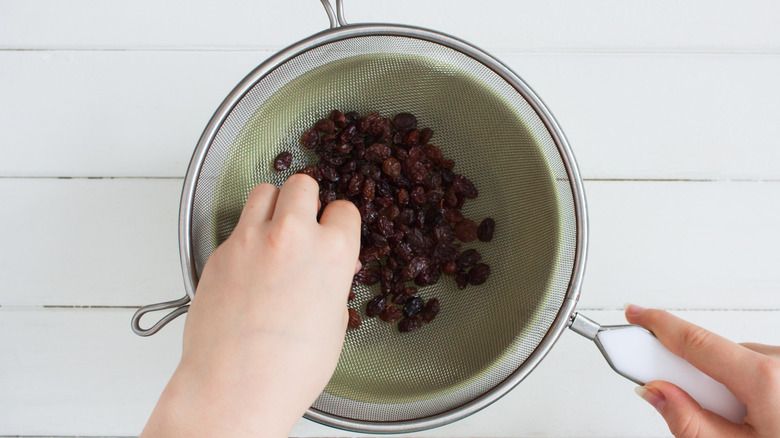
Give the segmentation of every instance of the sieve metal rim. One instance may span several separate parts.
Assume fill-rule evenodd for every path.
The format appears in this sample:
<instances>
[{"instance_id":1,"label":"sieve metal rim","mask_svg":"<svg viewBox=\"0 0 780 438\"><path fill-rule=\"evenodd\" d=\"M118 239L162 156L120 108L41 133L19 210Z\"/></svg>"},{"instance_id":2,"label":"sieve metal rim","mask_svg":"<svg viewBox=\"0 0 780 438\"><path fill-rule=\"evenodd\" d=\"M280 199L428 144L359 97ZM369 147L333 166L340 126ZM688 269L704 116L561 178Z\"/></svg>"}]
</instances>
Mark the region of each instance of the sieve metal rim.
<instances>
[{"instance_id":1,"label":"sieve metal rim","mask_svg":"<svg viewBox=\"0 0 780 438\"><path fill-rule=\"evenodd\" d=\"M583 184L573 153L557 121L537 94L513 71L497 59L472 44L445 33L419 27L394 24L373 23L345 25L325 30L285 48L262 63L246 76L228 95L211 118L203 132L192 155L183 184L179 214L179 244L181 264L186 294L192 300L198 281L192 248L192 211L196 187L206 155L218 131L235 106L254 85L275 69L295 56L322 45L350 38L373 36L396 36L423 40L442 45L475 59L496 73L521 94L541 119L554 141L565 167L572 191L577 232L574 262L565 300L548 332L532 354L506 379L478 398L449 411L420 419L389 422L372 422L345 418L312 408L308 409L304 417L322 424L355 432L396 433L419 431L441 426L459 420L488 406L507 393L524 379L547 354L566 327L570 325L579 296L586 258L588 234L587 223L587 209Z\"/></svg>"}]
</instances>

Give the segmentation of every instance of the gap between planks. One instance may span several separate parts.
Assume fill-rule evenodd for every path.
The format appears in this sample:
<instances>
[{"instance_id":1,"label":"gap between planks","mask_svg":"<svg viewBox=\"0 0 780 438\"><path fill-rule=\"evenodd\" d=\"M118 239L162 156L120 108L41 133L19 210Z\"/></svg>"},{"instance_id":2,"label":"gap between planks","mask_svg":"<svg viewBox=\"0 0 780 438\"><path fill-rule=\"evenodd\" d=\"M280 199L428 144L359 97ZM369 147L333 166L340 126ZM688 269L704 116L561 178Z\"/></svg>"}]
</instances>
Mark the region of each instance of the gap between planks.
<instances>
[{"instance_id":1,"label":"gap between planks","mask_svg":"<svg viewBox=\"0 0 780 438\"><path fill-rule=\"evenodd\" d=\"M581 178L585 182L681 182L704 183L780 183L780 179L768 178L770 179L725 179L703 178ZM0 175L0 180L23 180L27 179L40 180L183 180L184 176L18 176L10 175L6 176Z\"/></svg>"}]
</instances>

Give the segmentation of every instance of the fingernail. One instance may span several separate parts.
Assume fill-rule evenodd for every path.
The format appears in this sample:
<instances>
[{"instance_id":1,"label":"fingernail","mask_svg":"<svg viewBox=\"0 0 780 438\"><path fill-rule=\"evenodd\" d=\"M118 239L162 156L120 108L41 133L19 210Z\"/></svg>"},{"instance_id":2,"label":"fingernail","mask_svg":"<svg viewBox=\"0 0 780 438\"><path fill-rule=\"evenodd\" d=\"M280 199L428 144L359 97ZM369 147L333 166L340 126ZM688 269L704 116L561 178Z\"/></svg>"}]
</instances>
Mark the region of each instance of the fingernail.
<instances>
[{"instance_id":1,"label":"fingernail","mask_svg":"<svg viewBox=\"0 0 780 438\"><path fill-rule=\"evenodd\" d=\"M657 411L661 412L664 406L665 402L665 398L661 393L656 390L647 388L643 386L639 386L634 388L636 394L653 406Z\"/></svg>"},{"instance_id":2,"label":"fingernail","mask_svg":"<svg viewBox=\"0 0 780 438\"><path fill-rule=\"evenodd\" d=\"M358 273L362 268L362 265L360 261L358 260L356 264L355 270L353 275Z\"/></svg>"},{"instance_id":3,"label":"fingernail","mask_svg":"<svg viewBox=\"0 0 780 438\"><path fill-rule=\"evenodd\" d=\"M625 304L624 306L624 310L626 314L635 316L640 314L646 309L642 307L634 304Z\"/></svg>"}]
</instances>

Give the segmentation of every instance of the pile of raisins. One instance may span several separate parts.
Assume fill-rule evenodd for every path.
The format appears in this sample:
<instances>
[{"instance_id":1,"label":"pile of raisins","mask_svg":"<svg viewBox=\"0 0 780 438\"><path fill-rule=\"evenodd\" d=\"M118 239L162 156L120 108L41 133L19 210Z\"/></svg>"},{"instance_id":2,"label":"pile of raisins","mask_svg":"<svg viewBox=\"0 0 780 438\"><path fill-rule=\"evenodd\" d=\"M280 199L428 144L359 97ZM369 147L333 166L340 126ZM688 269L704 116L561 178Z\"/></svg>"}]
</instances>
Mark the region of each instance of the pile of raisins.
<instances>
[{"instance_id":1,"label":"pile of raisins","mask_svg":"<svg viewBox=\"0 0 780 438\"><path fill-rule=\"evenodd\" d=\"M299 171L314 178L319 183L322 208L336 199L348 200L358 206L362 219L360 260L364 268L354 276L353 285L363 284L369 286L380 283L380 293L367 302L365 314L392 323L398 322L398 331L405 332L412 331L433 320L440 311L440 302L436 297L426 301L418 295L418 288L437 283L442 274L453 276L460 289L485 283L490 274L490 265L481 262L481 254L474 249L461 250L461 244L455 242L490 241L494 237L495 221L487 217L478 225L461 213L464 202L478 197L478 190L468 178L453 171L455 162L444 157L440 148L430 143L433 133L429 128L419 129L414 114L401 113L390 119L375 113L362 116L356 112L343 113L335 109L327 119L321 119L301 137L302 146L315 151L320 161ZM274 161L274 169L281 171L286 170L291 166L292 154L283 151ZM358 328L362 322L358 310L349 307L349 328ZM350 292L350 302L356 295Z\"/></svg>"}]
</instances>

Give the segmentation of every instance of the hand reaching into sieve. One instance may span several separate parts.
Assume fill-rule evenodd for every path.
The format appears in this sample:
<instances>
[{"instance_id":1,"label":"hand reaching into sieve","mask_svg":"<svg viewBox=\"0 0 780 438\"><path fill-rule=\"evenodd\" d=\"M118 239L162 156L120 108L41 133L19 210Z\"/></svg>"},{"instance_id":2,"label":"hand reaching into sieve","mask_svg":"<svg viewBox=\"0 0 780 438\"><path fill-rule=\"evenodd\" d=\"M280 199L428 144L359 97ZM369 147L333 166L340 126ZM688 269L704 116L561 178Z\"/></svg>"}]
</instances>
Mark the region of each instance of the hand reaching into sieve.
<instances>
[{"instance_id":1,"label":"hand reaching into sieve","mask_svg":"<svg viewBox=\"0 0 780 438\"><path fill-rule=\"evenodd\" d=\"M268 184L259 185L251 193L233 233L212 255L205 267L185 324L182 357L179 365L160 398L141 437L253 436L288 436L294 425L325 387L337 364L347 325L347 299L360 247L360 214L352 202L335 201L327 205L318 224L318 185L310 176L293 174L280 189Z\"/></svg>"},{"instance_id":2,"label":"hand reaching into sieve","mask_svg":"<svg viewBox=\"0 0 780 438\"><path fill-rule=\"evenodd\" d=\"M751 343L737 344L661 310L646 309L630 304L626 310L626 317L629 323L640 325L651 331L668 349L726 386L748 409L744 424L733 423L718 415L704 409L685 392L669 382L655 381L637 388L637 393L658 410L667 423L672 434L677 438L762 437L780 437L780 347Z\"/></svg>"}]
</instances>

